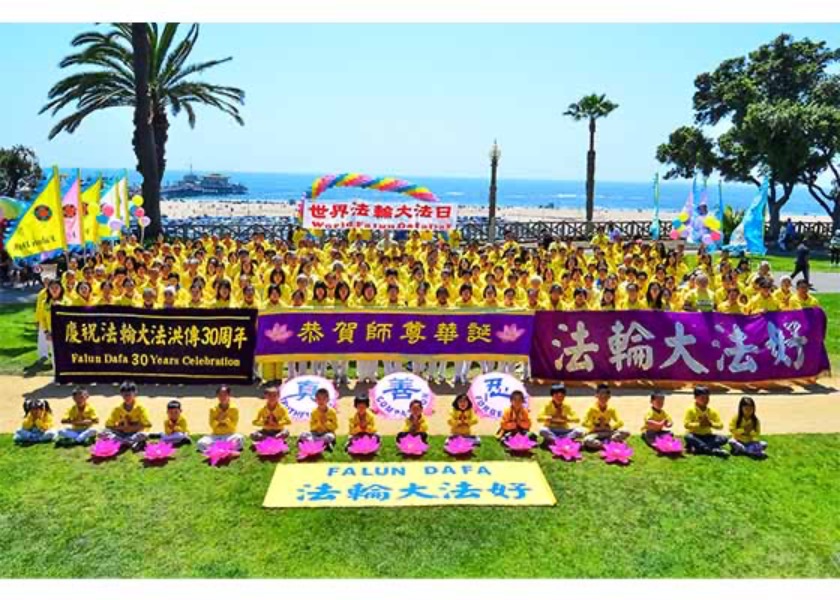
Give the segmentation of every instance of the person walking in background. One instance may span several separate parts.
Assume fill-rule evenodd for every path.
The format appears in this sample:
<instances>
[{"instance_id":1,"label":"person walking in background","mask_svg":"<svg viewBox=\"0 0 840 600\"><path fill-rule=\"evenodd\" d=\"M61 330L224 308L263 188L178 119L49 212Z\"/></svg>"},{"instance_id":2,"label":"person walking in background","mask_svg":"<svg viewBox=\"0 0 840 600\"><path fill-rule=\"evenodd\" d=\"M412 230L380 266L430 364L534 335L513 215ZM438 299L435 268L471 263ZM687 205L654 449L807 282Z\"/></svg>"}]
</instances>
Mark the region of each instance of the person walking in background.
<instances>
[{"instance_id":1,"label":"person walking in background","mask_svg":"<svg viewBox=\"0 0 840 600\"><path fill-rule=\"evenodd\" d=\"M840 229L836 229L834 233L830 240L829 244L830 254L830 262L831 266L840 266Z\"/></svg>"},{"instance_id":2,"label":"person walking in background","mask_svg":"<svg viewBox=\"0 0 840 600\"><path fill-rule=\"evenodd\" d=\"M794 270L791 276L791 280L794 280L798 274L802 273L804 281L805 281L810 289L814 289L810 281L810 250L803 240L796 248L796 256Z\"/></svg>"}]
</instances>

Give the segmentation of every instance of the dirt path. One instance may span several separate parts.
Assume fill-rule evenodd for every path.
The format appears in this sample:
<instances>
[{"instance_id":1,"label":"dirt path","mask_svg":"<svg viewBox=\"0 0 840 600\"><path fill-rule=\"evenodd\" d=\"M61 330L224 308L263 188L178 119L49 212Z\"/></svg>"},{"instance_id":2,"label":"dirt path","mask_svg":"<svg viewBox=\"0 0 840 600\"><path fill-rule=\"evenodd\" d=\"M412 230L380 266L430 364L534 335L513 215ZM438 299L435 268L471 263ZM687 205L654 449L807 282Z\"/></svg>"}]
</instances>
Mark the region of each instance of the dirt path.
<instances>
[{"instance_id":1,"label":"dirt path","mask_svg":"<svg viewBox=\"0 0 840 600\"><path fill-rule=\"evenodd\" d=\"M747 392L757 401L763 431L768 434L783 433L840 433L840 378L826 378L813 386L781 386L769 391L755 391L723 390L713 393L712 403L721 413L726 425L736 412L738 399ZM48 377L0 376L0 433L10 433L20 426L22 415L22 403L25 397L37 397L49 400L58 421L71 404L70 394L71 386L55 386ZM167 401L174 398L181 399L191 433L206 433L208 411L213 401L213 388L209 386L164 386L144 385L140 387L140 400L149 410L155 432L161 430ZM647 390L629 389L614 390L613 403L626 425L634 434L638 432L649 404ZM256 387L234 387L235 401L240 409L240 430L247 433L254 429L251 422L261 403ZM454 396L451 388L444 386L437 393L436 412L428 418L432 434L448 434L447 414ZM103 423L110 411L120 400L115 385L90 386L91 400ZM675 431L682 433L682 416L692 401L691 389L685 388L669 392L665 408L676 421ZM570 389L568 400L581 417L592 402L592 389L582 387ZM348 420L352 410L352 391L345 390L339 405L339 433L346 433ZM532 417L549 400L547 387L533 387ZM400 430L402 423L378 418L380 433L392 434ZM497 423L483 419L477 428L478 434L489 435L495 431ZM307 423L294 423L291 431L295 434L305 430Z\"/></svg>"}]
</instances>

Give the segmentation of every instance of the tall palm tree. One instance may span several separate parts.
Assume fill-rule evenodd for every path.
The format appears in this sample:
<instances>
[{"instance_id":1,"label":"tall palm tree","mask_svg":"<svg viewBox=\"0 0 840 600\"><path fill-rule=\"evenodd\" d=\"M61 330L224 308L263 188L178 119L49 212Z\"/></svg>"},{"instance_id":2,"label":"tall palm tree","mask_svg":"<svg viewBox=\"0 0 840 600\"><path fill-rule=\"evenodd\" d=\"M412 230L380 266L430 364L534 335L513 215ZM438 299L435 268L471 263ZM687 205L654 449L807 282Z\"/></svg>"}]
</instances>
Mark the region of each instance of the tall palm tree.
<instances>
[{"instance_id":1,"label":"tall palm tree","mask_svg":"<svg viewBox=\"0 0 840 600\"><path fill-rule=\"evenodd\" d=\"M596 121L607 116L619 106L607 99L605 95L590 94L583 97L576 103L571 103L563 115L571 117L574 121L589 120L589 149L587 153L586 209L586 217L587 223L592 224L594 213L595 163L596 154L595 149L595 143Z\"/></svg>"},{"instance_id":2,"label":"tall palm tree","mask_svg":"<svg viewBox=\"0 0 840 600\"><path fill-rule=\"evenodd\" d=\"M143 191L146 212L152 221L147 232L152 239L160 230L160 186L166 169L166 145L168 138L169 110L174 117L184 111L192 128L196 125L196 105L209 105L229 115L239 124L244 124L238 108L244 104L244 91L238 88L196 81L193 77L211 68L230 61L233 57L187 64L199 36L199 25L194 23L180 40L176 40L179 24L168 23L160 27L154 23L112 23L108 32L92 31L82 33L73 38L70 45L80 51L63 58L60 68L79 67L83 69L64 78L54 85L48 95L48 103L40 110L55 115L70 105L74 111L59 120L49 133L50 140L63 131L72 134L88 116L102 110L115 107L131 107L135 109L135 130L133 144L138 163L136 168L143 176ZM138 68L145 68L144 77L135 77ZM142 53L148 55L135 57L135 48L143 48ZM146 31L147 43L143 43L140 28ZM141 131L144 122L151 125L148 131Z\"/></svg>"}]
</instances>

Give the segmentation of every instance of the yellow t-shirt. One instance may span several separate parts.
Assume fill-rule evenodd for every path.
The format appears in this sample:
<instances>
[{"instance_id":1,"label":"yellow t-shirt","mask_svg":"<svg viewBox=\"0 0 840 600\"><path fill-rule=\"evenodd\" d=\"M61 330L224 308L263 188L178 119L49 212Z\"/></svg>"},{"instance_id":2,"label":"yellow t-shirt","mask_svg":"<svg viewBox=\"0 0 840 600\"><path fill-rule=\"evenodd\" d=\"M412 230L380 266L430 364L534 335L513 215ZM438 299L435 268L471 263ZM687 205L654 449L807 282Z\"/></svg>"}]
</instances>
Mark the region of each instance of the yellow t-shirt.
<instances>
[{"instance_id":1,"label":"yellow t-shirt","mask_svg":"<svg viewBox=\"0 0 840 600\"><path fill-rule=\"evenodd\" d=\"M416 420L410 416L406 418L402 432L415 433L426 433L428 430L428 425L424 415L421 414Z\"/></svg>"},{"instance_id":2,"label":"yellow t-shirt","mask_svg":"<svg viewBox=\"0 0 840 600\"><path fill-rule=\"evenodd\" d=\"M736 414L732 419L729 426L729 429L734 439L742 443L746 443L758 441L761 432L760 429L760 423L757 419L754 427L751 420L743 419L740 427L736 426L738 418Z\"/></svg>"},{"instance_id":3,"label":"yellow t-shirt","mask_svg":"<svg viewBox=\"0 0 840 600\"><path fill-rule=\"evenodd\" d=\"M586 413L583 425L591 432L610 430L617 430L624 424L613 407L609 405L602 411L597 401Z\"/></svg>"},{"instance_id":4,"label":"yellow t-shirt","mask_svg":"<svg viewBox=\"0 0 840 600\"><path fill-rule=\"evenodd\" d=\"M552 400L548 400L537 420L547 427L553 429L568 429L570 424L575 423L579 423L580 419L572 408L568 403L564 402L558 407Z\"/></svg>"},{"instance_id":5,"label":"yellow t-shirt","mask_svg":"<svg viewBox=\"0 0 840 600\"><path fill-rule=\"evenodd\" d=\"M121 404L113 409L106 423L106 427L115 427L141 425L143 430L150 428L151 426L147 410L136 401L131 410L126 410L125 405Z\"/></svg>"},{"instance_id":6,"label":"yellow t-shirt","mask_svg":"<svg viewBox=\"0 0 840 600\"><path fill-rule=\"evenodd\" d=\"M358 435L364 433L375 433L376 431L375 419L371 411L365 411L364 421L361 420L358 412L354 412L353 416L350 418L349 427L350 435Z\"/></svg>"},{"instance_id":7,"label":"yellow t-shirt","mask_svg":"<svg viewBox=\"0 0 840 600\"><path fill-rule=\"evenodd\" d=\"M287 425L292 424L285 406L278 402L276 406L272 409L266 404L260 409L252 424L268 431L281 431Z\"/></svg>"},{"instance_id":8,"label":"yellow t-shirt","mask_svg":"<svg viewBox=\"0 0 840 600\"><path fill-rule=\"evenodd\" d=\"M471 408L465 411L457 409L452 409L449 416L448 423L452 435L458 435L467 436L471 435L471 428L478 423L478 419Z\"/></svg>"},{"instance_id":9,"label":"yellow t-shirt","mask_svg":"<svg viewBox=\"0 0 840 600\"><path fill-rule=\"evenodd\" d=\"M236 432L239 418L239 413L238 408L231 402L224 411L218 404L210 409L209 414L209 424L213 435L230 435Z\"/></svg>"},{"instance_id":10,"label":"yellow t-shirt","mask_svg":"<svg viewBox=\"0 0 840 600\"><path fill-rule=\"evenodd\" d=\"M646 432L648 429L647 421L664 421L666 428L671 426L673 422L669 414L665 410L659 411L651 407L644 416L644 421L640 431Z\"/></svg>"},{"instance_id":11,"label":"yellow t-shirt","mask_svg":"<svg viewBox=\"0 0 840 600\"><path fill-rule=\"evenodd\" d=\"M52 427L53 421L53 414L45 410L41 410L37 419L32 411L26 415L23 421L22 426L23 429L37 429L41 431L47 431Z\"/></svg>"},{"instance_id":12,"label":"yellow t-shirt","mask_svg":"<svg viewBox=\"0 0 840 600\"><path fill-rule=\"evenodd\" d=\"M760 314L762 313L778 311L779 309L777 301L771 296L766 298L760 295L758 295L749 303L748 310L750 314Z\"/></svg>"},{"instance_id":13,"label":"yellow t-shirt","mask_svg":"<svg viewBox=\"0 0 840 600\"><path fill-rule=\"evenodd\" d=\"M699 435L707 435L711 434L713 429L722 429L723 425L721 418L715 409L708 407L703 411L695 404L686 411L684 419L684 424L686 431Z\"/></svg>"},{"instance_id":14,"label":"yellow t-shirt","mask_svg":"<svg viewBox=\"0 0 840 600\"><path fill-rule=\"evenodd\" d=\"M334 433L337 429L337 415L335 410L329 407L324 411L317 408L312 411L310 418L310 431L317 434Z\"/></svg>"},{"instance_id":15,"label":"yellow t-shirt","mask_svg":"<svg viewBox=\"0 0 840 600\"><path fill-rule=\"evenodd\" d=\"M188 429L186 420L184 416L180 415L178 419L174 423L168 418L165 419L164 424L164 431L165 435L171 435L175 433L181 433L188 434Z\"/></svg>"},{"instance_id":16,"label":"yellow t-shirt","mask_svg":"<svg viewBox=\"0 0 840 600\"><path fill-rule=\"evenodd\" d=\"M63 420L72 421L89 420L93 422L98 422L98 416L95 409L90 403L86 403L80 411L79 407L74 403L66 412ZM82 425L72 424L69 429L80 431L87 429L90 425Z\"/></svg>"}]
</instances>

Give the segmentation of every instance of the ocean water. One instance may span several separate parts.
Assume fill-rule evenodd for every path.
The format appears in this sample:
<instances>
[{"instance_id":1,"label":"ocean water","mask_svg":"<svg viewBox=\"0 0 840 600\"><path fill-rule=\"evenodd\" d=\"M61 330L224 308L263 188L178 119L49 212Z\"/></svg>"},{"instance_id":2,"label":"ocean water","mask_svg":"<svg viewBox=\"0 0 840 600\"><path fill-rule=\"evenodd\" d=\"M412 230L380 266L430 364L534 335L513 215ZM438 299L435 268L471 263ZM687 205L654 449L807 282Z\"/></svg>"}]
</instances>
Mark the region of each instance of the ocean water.
<instances>
[{"instance_id":1,"label":"ocean water","mask_svg":"<svg viewBox=\"0 0 840 600\"><path fill-rule=\"evenodd\" d=\"M504 207L526 207L583 208L585 204L585 181L511 179L500 179L497 184L497 205ZM243 184L248 188L248 194L230 197L237 200L284 201L300 199L318 175L305 174L230 172L231 181ZM595 209L636 210L650 211L653 205L653 182L596 182ZM487 205L489 179L429 177L405 177L413 183L427 187L442 201L466 205ZM680 211L684 205L692 183L663 181L660 186L660 207L662 211ZM812 216L825 216L824 212L804 188L797 188L783 210L785 215ZM391 200L397 201L403 197L398 194L353 188L332 188L321 196L324 200L353 198ZM723 183L722 192L723 202L738 208L745 208L758 191L754 186ZM716 207L718 202L718 180L709 181L707 192L709 205ZM82 169L83 177L95 177L100 173L106 177L117 175L123 171ZM173 184L182 178L188 171L172 170L165 173L164 184ZM132 185L140 185L140 175L130 170L129 178ZM216 196L196 199L212 201L221 199ZM201 176L207 172L194 171ZM704 187L698 183L698 192Z\"/></svg>"}]
</instances>

